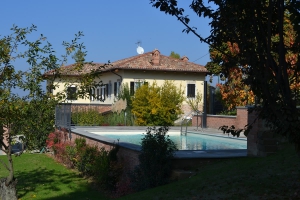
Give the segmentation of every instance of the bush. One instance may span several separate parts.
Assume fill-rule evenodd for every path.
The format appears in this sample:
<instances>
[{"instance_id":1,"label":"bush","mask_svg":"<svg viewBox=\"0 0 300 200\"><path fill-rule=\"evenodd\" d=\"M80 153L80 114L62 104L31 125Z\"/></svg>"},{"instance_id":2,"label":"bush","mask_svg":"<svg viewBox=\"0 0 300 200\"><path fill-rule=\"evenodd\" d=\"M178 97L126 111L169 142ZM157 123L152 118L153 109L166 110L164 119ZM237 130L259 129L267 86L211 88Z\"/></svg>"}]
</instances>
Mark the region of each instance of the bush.
<instances>
[{"instance_id":1,"label":"bush","mask_svg":"<svg viewBox=\"0 0 300 200\"><path fill-rule=\"evenodd\" d=\"M94 178L96 182L100 184L101 187L107 189L111 191L116 189L116 185L117 183L120 179L122 172L122 165L117 162L117 154L119 147L117 144L114 148L109 151L107 151L103 148L101 148L98 154L95 159L95 163L93 171L94 171Z\"/></svg>"},{"instance_id":2,"label":"bush","mask_svg":"<svg viewBox=\"0 0 300 200\"><path fill-rule=\"evenodd\" d=\"M142 126L167 126L174 125L174 121L176 121L182 113L181 106L184 99L183 95L184 93L182 87L177 88L173 81L165 81L162 86L158 86L156 82L150 85L143 85L136 91L132 100L132 112L135 117L135 124Z\"/></svg>"},{"instance_id":3,"label":"bush","mask_svg":"<svg viewBox=\"0 0 300 200\"><path fill-rule=\"evenodd\" d=\"M70 161L68 158L66 151L67 146L69 146L71 145L69 141L68 143L66 140L66 136L64 132L65 131L56 130L55 131L49 134L47 140L46 139L47 148L52 149L54 153L56 160L68 166L70 165Z\"/></svg>"},{"instance_id":4,"label":"bush","mask_svg":"<svg viewBox=\"0 0 300 200\"><path fill-rule=\"evenodd\" d=\"M119 145L115 145L110 151L105 150L103 147L99 149L95 146L91 147L86 144L86 140L83 138L76 138L75 141L76 146L76 150L78 153L76 161L76 166L78 170L84 175L93 177L94 181L100 186L105 189L111 190L115 190L116 185L119 180L122 173L122 165L117 162L117 153L119 149Z\"/></svg>"},{"instance_id":5,"label":"bush","mask_svg":"<svg viewBox=\"0 0 300 200\"><path fill-rule=\"evenodd\" d=\"M79 151L83 148L86 147L86 142L85 138L76 138L75 140L76 150Z\"/></svg>"},{"instance_id":6,"label":"bush","mask_svg":"<svg viewBox=\"0 0 300 200\"><path fill-rule=\"evenodd\" d=\"M83 175L88 176L92 176L95 163L95 159L98 153L97 151L97 147L95 146L88 146L88 145L80 149L76 165L77 168Z\"/></svg>"},{"instance_id":7,"label":"bush","mask_svg":"<svg viewBox=\"0 0 300 200\"><path fill-rule=\"evenodd\" d=\"M120 113L114 112L115 113L110 113L106 115L103 121L104 123L100 125L105 126L120 126L125 125L125 120L126 122L126 126L130 126L134 125L134 121L132 113L130 111L126 111L126 119L125 116L125 112L123 109Z\"/></svg>"},{"instance_id":8,"label":"bush","mask_svg":"<svg viewBox=\"0 0 300 200\"><path fill-rule=\"evenodd\" d=\"M71 121L72 119L72 124L83 126L101 125L103 122L103 117L98 111L90 109L91 110L86 111L82 111L74 112L72 114Z\"/></svg>"},{"instance_id":9,"label":"bush","mask_svg":"<svg viewBox=\"0 0 300 200\"><path fill-rule=\"evenodd\" d=\"M69 168L74 168L76 166L77 160L77 150L75 146L70 144L71 145L67 145L65 148L66 158L68 160L65 160L69 163L66 163Z\"/></svg>"},{"instance_id":10,"label":"bush","mask_svg":"<svg viewBox=\"0 0 300 200\"><path fill-rule=\"evenodd\" d=\"M117 155L119 148L117 144L111 149L109 151L102 148L99 149L97 146L90 146L86 144L86 140L83 138L75 138L75 144L73 144L64 140L64 132L57 130L54 132L49 134L47 141L47 147L53 149L55 158L58 161L66 165L67 167L72 168L76 167L77 170L83 175L88 177L92 177L95 182L104 189L112 191L116 189L116 186L119 181L123 171L122 165L118 162Z\"/></svg>"},{"instance_id":11,"label":"bush","mask_svg":"<svg viewBox=\"0 0 300 200\"><path fill-rule=\"evenodd\" d=\"M132 181L134 190L141 190L158 186L167 183L171 174L171 161L173 157L174 153L177 149L175 144L166 134L168 131L168 127L162 127L157 129L155 128L147 128L146 134L142 140L141 146L141 153L139 157L140 164L137 166L132 175Z\"/></svg>"},{"instance_id":12,"label":"bush","mask_svg":"<svg viewBox=\"0 0 300 200\"><path fill-rule=\"evenodd\" d=\"M219 113L218 115L226 115L233 116L237 115L237 110L235 109L233 110L225 110Z\"/></svg>"},{"instance_id":13,"label":"bush","mask_svg":"<svg viewBox=\"0 0 300 200\"><path fill-rule=\"evenodd\" d=\"M54 130L56 131L50 133L47 138L46 142L47 148L49 148L53 150L54 152L55 154L56 152L60 147L63 143L64 140L66 140L66 137L63 131L58 130Z\"/></svg>"}]
</instances>

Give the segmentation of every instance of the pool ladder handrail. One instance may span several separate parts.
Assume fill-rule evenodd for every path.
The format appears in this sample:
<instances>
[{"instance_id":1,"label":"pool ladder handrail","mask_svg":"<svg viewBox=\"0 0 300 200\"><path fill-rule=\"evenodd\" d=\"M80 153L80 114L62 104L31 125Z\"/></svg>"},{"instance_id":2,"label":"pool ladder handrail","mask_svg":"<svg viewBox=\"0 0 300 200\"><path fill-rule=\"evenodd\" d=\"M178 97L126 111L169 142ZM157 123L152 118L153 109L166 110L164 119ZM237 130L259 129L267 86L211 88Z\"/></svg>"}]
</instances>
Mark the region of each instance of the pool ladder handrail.
<instances>
[{"instance_id":1,"label":"pool ladder handrail","mask_svg":"<svg viewBox=\"0 0 300 200\"><path fill-rule=\"evenodd\" d=\"M203 112L202 112L198 110L197 111L193 111L191 112L187 115L182 118L181 127L181 129L180 134L183 135L187 135L187 126L189 121L192 120L192 119L195 114L193 113L196 112L198 118L198 114L202 114L201 127L201 131L203 131L203 116L204 118ZM184 134L182 130L182 129L184 121L186 121L185 127L186 126ZM194 130L197 131L198 131L198 124L197 125L197 129ZM188 116L192 115L191 116L191 117ZM197 122L198 123L198 119Z\"/></svg>"},{"instance_id":2,"label":"pool ladder handrail","mask_svg":"<svg viewBox=\"0 0 300 200\"><path fill-rule=\"evenodd\" d=\"M189 121L193 119L191 118L195 115L193 113L195 112L194 111L190 112L187 116L186 114L182 119L181 125L181 129L180 134L183 135L187 135L187 126ZM183 134L183 126L184 122L186 122L185 127L185 131Z\"/></svg>"}]
</instances>

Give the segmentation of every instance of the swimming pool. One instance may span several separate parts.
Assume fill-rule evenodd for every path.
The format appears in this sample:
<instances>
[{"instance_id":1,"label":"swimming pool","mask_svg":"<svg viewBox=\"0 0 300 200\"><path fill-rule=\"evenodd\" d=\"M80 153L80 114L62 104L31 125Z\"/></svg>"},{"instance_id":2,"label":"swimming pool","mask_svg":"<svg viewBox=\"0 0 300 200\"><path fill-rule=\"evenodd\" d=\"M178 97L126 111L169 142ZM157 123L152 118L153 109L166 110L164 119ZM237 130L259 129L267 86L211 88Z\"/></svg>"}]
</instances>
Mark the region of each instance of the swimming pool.
<instances>
[{"instance_id":1,"label":"swimming pool","mask_svg":"<svg viewBox=\"0 0 300 200\"><path fill-rule=\"evenodd\" d=\"M169 135L171 140L173 140L177 146L178 150L214 150L237 149L247 149L247 141L244 139L240 139L221 136L216 136L205 134L194 133L188 132L186 136L181 136L179 131L173 132L168 131L167 135ZM141 140L145 135L140 132L131 132L93 132L92 133L103 136L107 138L112 139L116 141L130 143L134 144L141 145Z\"/></svg>"}]
</instances>

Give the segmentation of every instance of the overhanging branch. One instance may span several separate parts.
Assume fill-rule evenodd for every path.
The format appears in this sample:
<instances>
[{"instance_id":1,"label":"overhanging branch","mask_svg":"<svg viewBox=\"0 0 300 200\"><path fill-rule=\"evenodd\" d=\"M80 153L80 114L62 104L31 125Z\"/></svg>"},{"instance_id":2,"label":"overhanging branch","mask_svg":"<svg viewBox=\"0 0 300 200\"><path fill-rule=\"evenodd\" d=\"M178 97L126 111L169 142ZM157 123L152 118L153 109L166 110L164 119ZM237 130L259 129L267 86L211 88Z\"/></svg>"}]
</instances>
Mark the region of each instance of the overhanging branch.
<instances>
[{"instance_id":1,"label":"overhanging branch","mask_svg":"<svg viewBox=\"0 0 300 200\"><path fill-rule=\"evenodd\" d=\"M181 18L183 17L181 17L176 14L175 15L180 22L188 29L188 32L192 32L195 36L199 38L201 42L203 42L211 46L215 49L221 53L225 55L231 60L237 62L239 61L237 60L231 55L226 53L218 47L214 45L215 44L209 42L208 40L204 38L200 35L192 28Z\"/></svg>"}]
</instances>

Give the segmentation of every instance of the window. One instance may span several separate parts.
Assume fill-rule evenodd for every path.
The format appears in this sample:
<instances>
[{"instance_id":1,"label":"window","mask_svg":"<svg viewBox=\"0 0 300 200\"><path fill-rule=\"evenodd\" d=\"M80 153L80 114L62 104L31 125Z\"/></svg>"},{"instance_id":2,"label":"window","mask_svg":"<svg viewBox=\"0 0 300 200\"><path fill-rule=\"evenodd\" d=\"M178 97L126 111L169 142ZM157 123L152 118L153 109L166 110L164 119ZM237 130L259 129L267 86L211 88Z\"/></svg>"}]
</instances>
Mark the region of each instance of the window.
<instances>
[{"instance_id":1,"label":"window","mask_svg":"<svg viewBox=\"0 0 300 200\"><path fill-rule=\"evenodd\" d=\"M108 96L108 89L109 84L105 84L105 85L95 88L92 88L91 91L90 97L90 101L104 101Z\"/></svg>"},{"instance_id":2,"label":"window","mask_svg":"<svg viewBox=\"0 0 300 200\"><path fill-rule=\"evenodd\" d=\"M105 84L104 87L104 98L106 99L108 96L108 92L109 84Z\"/></svg>"},{"instance_id":3,"label":"window","mask_svg":"<svg viewBox=\"0 0 300 200\"><path fill-rule=\"evenodd\" d=\"M107 94L108 98L111 98L112 90L112 85L111 81L109 81L107 89Z\"/></svg>"},{"instance_id":4,"label":"window","mask_svg":"<svg viewBox=\"0 0 300 200\"><path fill-rule=\"evenodd\" d=\"M101 95L100 91L101 91L100 87L97 87L96 90L96 100L100 100L100 95Z\"/></svg>"},{"instance_id":5,"label":"window","mask_svg":"<svg viewBox=\"0 0 300 200\"><path fill-rule=\"evenodd\" d=\"M76 89L77 91L76 86L71 86L67 88L67 100L77 100Z\"/></svg>"},{"instance_id":6,"label":"window","mask_svg":"<svg viewBox=\"0 0 300 200\"><path fill-rule=\"evenodd\" d=\"M121 82L119 81L115 82L114 83L114 96L117 97L120 91Z\"/></svg>"},{"instance_id":7,"label":"window","mask_svg":"<svg viewBox=\"0 0 300 200\"><path fill-rule=\"evenodd\" d=\"M94 101L95 89L96 88L91 88L90 97L90 101Z\"/></svg>"},{"instance_id":8,"label":"window","mask_svg":"<svg viewBox=\"0 0 300 200\"><path fill-rule=\"evenodd\" d=\"M106 85L104 85L99 88L100 92L98 98L98 100L103 101L104 101L106 97L106 92L107 94L106 89Z\"/></svg>"},{"instance_id":9,"label":"window","mask_svg":"<svg viewBox=\"0 0 300 200\"><path fill-rule=\"evenodd\" d=\"M145 85L149 83L142 80L135 80L134 82L130 82L130 95L133 96L136 90L143 85Z\"/></svg>"},{"instance_id":10,"label":"window","mask_svg":"<svg viewBox=\"0 0 300 200\"><path fill-rule=\"evenodd\" d=\"M187 97L194 98L195 98L195 84L187 84Z\"/></svg>"}]
</instances>

